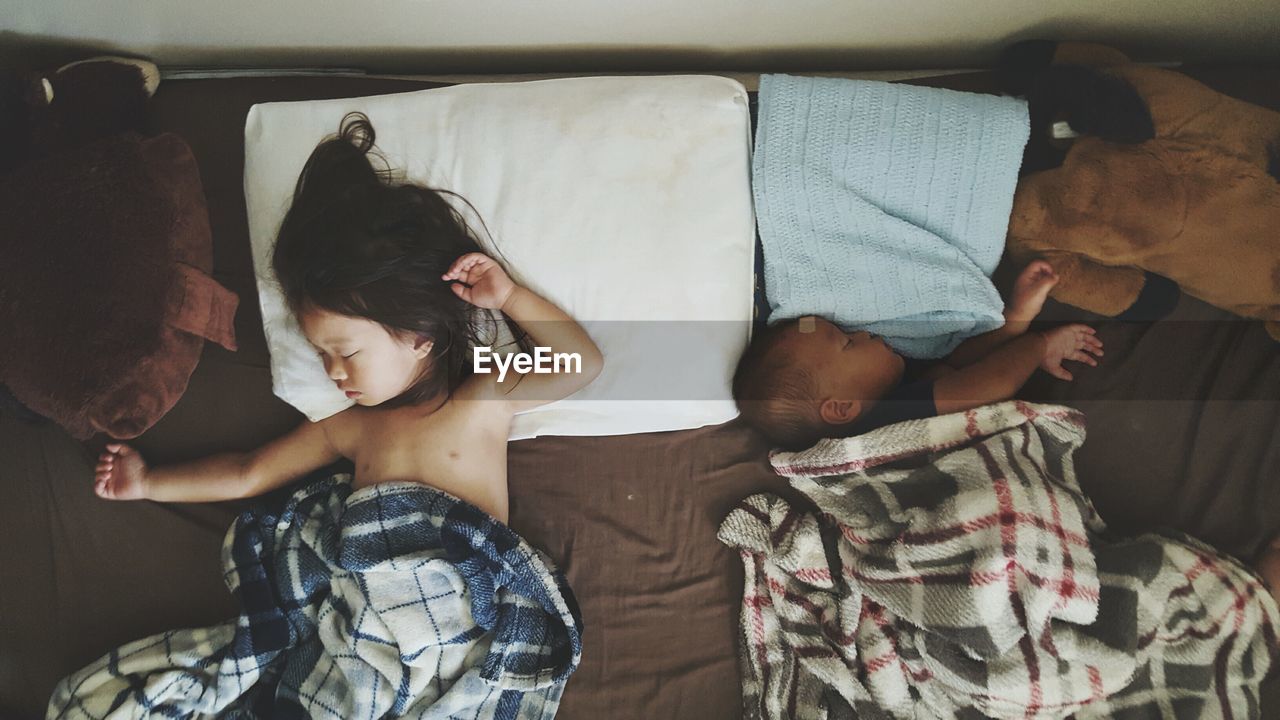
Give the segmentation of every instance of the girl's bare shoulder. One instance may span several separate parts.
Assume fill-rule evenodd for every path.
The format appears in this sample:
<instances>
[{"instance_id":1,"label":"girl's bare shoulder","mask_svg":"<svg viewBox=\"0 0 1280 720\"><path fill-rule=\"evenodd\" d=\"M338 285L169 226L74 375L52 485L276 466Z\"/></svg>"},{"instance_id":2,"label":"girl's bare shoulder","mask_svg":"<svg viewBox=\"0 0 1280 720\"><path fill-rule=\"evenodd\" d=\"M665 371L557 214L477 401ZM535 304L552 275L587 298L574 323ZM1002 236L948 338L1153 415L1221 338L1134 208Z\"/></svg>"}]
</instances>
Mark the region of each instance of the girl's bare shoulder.
<instances>
[{"instance_id":1,"label":"girl's bare shoulder","mask_svg":"<svg viewBox=\"0 0 1280 720\"><path fill-rule=\"evenodd\" d=\"M477 409L490 408L496 411L507 412L501 401L505 399L502 386L496 381L496 375L489 373L476 373L468 377L457 389L454 394L453 401L474 404Z\"/></svg>"},{"instance_id":2,"label":"girl's bare shoulder","mask_svg":"<svg viewBox=\"0 0 1280 720\"><path fill-rule=\"evenodd\" d=\"M352 458L356 449L360 446L366 428L371 417L367 409L359 406L353 406L342 411L319 422L330 444L345 457Z\"/></svg>"}]
</instances>

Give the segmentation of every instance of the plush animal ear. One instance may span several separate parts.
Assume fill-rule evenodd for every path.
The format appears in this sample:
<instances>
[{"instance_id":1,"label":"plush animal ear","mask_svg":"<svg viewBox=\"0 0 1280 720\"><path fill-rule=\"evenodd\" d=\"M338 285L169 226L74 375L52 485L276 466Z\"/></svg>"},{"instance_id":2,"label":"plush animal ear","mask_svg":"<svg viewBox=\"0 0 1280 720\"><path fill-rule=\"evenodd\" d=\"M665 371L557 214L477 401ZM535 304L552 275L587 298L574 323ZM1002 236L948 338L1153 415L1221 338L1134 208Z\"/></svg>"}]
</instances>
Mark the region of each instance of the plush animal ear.
<instances>
[{"instance_id":1,"label":"plush animal ear","mask_svg":"<svg viewBox=\"0 0 1280 720\"><path fill-rule=\"evenodd\" d=\"M1133 86L1121 78L1096 68L1072 65L1060 65L1048 69L1033 81L1028 96L1033 132L1043 132L1056 120L1066 120L1077 134L1094 136L1110 142L1136 144L1152 139L1155 135L1154 122L1146 103Z\"/></svg>"},{"instance_id":2,"label":"plush animal ear","mask_svg":"<svg viewBox=\"0 0 1280 720\"><path fill-rule=\"evenodd\" d=\"M821 403L819 413L824 422L833 425L843 425L851 422L858 417L861 412L862 405L859 401L851 400L839 400L828 398Z\"/></svg>"},{"instance_id":3,"label":"plush animal ear","mask_svg":"<svg viewBox=\"0 0 1280 720\"><path fill-rule=\"evenodd\" d=\"M1058 43L1054 41L1033 39L1017 42L1004 49L996 67L996 76L1001 90L1008 94L1023 96L1027 94L1036 76L1048 68L1053 62Z\"/></svg>"},{"instance_id":4,"label":"plush animal ear","mask_svg":"<svg viewBox=\"0 0 1280 720\"><path fill-rule=\"evenodd\" d=\"M0 72L0 175L4 175L17 168L27 161L29 151L29 135L30 109L28 105L29 73L15 71Z\"/></svg>"}]
</instances>

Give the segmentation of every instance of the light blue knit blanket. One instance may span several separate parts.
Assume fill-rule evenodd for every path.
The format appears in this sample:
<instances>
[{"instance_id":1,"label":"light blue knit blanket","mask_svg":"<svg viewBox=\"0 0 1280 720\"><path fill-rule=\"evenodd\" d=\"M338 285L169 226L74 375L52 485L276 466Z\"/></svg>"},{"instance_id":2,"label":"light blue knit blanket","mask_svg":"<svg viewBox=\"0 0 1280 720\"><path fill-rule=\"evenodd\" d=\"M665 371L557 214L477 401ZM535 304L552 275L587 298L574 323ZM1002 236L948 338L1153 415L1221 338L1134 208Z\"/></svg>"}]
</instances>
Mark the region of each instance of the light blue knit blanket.
<instances>
[{"instance_id":1,"label":"light blue knit blanket","mask_svg":"<svg viewBox=\"0 0 1280 720\"><path fill-rule=\"evenodd\" d=\"M1015 99L871 81L766 75L761 78L753 176L757 218L764 254L765 288L771 309L770 323L815 314L848 329L864 329L881 336L900 353L917 358L943 357L966 338L994 329L1003 323L1003 302L989 279L1002 254L1018 170L1030 127L1025 102Z\"/></svg>"}]
</instances>

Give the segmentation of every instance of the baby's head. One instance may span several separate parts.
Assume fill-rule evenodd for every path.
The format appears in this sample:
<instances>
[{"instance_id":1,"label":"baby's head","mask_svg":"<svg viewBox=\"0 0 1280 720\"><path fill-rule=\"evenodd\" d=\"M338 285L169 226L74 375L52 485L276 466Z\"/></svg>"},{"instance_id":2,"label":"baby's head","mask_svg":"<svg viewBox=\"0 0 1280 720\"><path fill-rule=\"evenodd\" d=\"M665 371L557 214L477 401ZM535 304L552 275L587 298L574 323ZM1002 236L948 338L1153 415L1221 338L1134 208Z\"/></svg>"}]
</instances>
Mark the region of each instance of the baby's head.
<instances>
[{"instance_id":1,"label":"baby's head","mask_svg":"<svg viewBox=\"0 0 1280 720\"><path fill-rule=\"evenodd\" d=\"M811 316L774 325L757 334L740 360L733 381L733 393L744 419L782 447L789 450L805 449L821 438L845 436L850 425L901 380L905 361L880 339L865 332L846 333L828 321Z\"/></svg>"},{"instance_id":2,"label":"baby's head","mask_svg":"<svg viewBox=\"0 0 1280 720\"><path fill-rule=\"evenodd\" d=\"M316 146L300 175L291 204L279 230L272 263L287 304L322 359L329 377L343 390L358 393L354 398L359 405L408 405L451 393L468 374L467 354L478 333L474 311L441 279L456 258L482 249L465 221L438 190L393 181L388 170L375 168L371 158L375 135L367 117L354 113L344 118L339 133Z\"/></svg>"}]
</instances>

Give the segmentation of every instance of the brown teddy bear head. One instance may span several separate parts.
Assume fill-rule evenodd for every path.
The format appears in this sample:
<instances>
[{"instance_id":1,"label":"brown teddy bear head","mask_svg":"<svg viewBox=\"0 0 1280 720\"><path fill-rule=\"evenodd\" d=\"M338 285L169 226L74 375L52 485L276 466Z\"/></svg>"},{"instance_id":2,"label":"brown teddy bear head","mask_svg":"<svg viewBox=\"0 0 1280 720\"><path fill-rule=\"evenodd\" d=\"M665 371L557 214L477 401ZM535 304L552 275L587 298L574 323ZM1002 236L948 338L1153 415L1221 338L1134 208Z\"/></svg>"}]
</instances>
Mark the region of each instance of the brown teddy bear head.
<instances>
[{"instance_id":1,"label":"brown teddy bear head","mask_svg":"<svg viewBox=\"0 0 1280 720\"><path fill-rule=\"evenodd\" d=\"M65 65L52 72L13 72L0 78L0 174L6 174L31 161L43 158L60 151L78 149L94 141L124 132L140 132L144 129L146 105L159 84L159 72L155 65L147 61L115 57L99 57Z\"/></svg>"}]
</instances>

